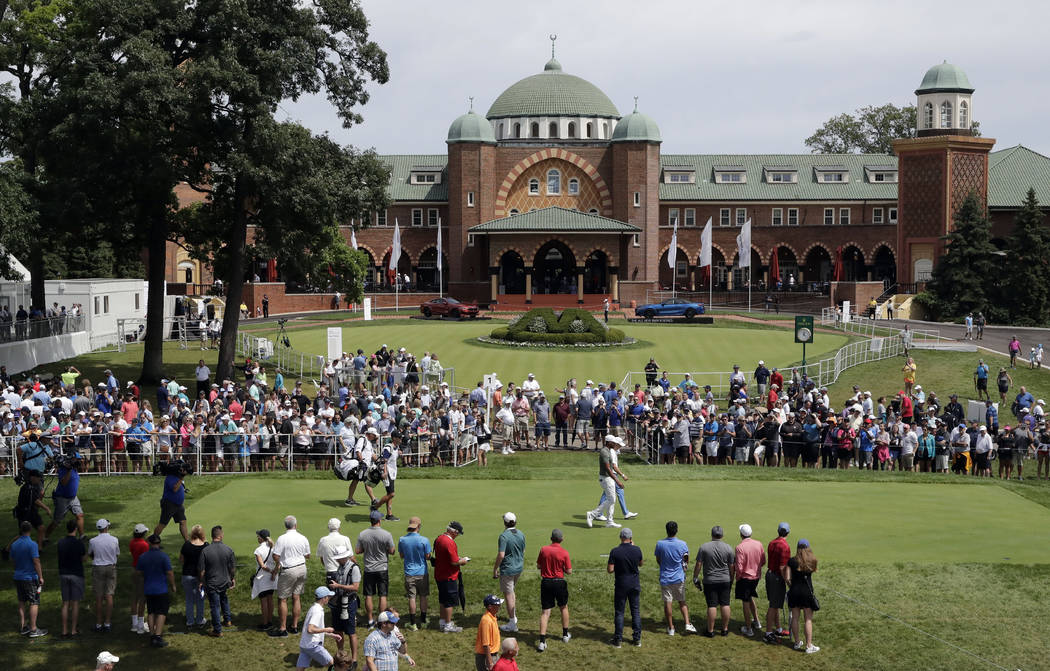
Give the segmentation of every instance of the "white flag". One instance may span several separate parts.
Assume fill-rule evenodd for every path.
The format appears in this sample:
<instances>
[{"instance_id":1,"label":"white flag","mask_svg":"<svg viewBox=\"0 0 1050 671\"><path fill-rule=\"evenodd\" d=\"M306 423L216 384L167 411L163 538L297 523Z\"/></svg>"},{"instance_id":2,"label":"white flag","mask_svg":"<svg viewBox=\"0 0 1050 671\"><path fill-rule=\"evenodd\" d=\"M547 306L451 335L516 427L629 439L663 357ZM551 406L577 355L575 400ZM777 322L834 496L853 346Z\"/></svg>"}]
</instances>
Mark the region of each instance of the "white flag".
<instances>
[{"instance_id":1,"label":"white flag","mask_svg":"<svg viewBox=\"0 0 1050 671\"><path fill-rule=\"evenodd\" d=\"M401 236L397 219L395 217L395 228L393 236L392 245L390 256L390 262L388 268L396 271L401 253Z\"/></svg>"},{"instance_id":2,"label":"white flag","mask_svg":"<svg viewBox=\"0 0 1050 671\"><path fill-rule=\"evenodd\" d=\"M674 221L674 225L672 237L668 253L668 260L669 266L673 271L676 266L677 244L677 233L678 221L676 217Z\"/></svg>"},{"instance_id":3,"label":"white flag","mask_svg":"<svg viewBox=\"0 0 1050 671\"><path fill-rule=\"evenodd\" d=\"M711 258L712 254L712 219L709 217L701 236L701 249L699 263L700 267L710 266L712 262Z\"/></svg>"},{"instance_id":4,"label":"white flag","mask_svg":"<svg viewBox=\"0 0 1050 671\"><path fill-rule=\"evenodd\" d=\"M738 250L738 260L737 267L742 268L750 267L751 255L751 221L749 218L744 224L739 235L736 238Z\"/></svg>"},{"instance_id":5,"label":"white flag","mask_svg":"<svg viewBox=\"0 0 1050 671\"><path fill-rule=\"evenodd\" d=\"M352 249L357 250L358 248L358 244L356 238L356 230L352 229L350 241L350 245Z\"/></svg>"},{"instance_id":6,"label":"white flag","mask_svg":"<svg viewBox=\"0 0 1050 671\"><path fill-rule=\"evenodd\" d=\"M438 216L437 227L437 260L438 268L441 269L442 249L442 241L441 224L441 220Z\"/></svg>"}]
</instances>

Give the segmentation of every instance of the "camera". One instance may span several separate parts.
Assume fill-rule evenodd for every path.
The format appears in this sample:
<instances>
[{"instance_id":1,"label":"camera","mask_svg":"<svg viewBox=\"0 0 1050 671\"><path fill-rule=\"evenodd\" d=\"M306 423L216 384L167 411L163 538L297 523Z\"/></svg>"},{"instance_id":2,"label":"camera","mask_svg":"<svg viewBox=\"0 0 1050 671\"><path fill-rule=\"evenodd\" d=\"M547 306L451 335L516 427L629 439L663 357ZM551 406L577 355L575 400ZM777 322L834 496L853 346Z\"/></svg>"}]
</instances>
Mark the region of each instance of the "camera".
<instances>
[{"instance_id":1,"label":"camera","mask_svg":"<svg viewBox=\"0 0 1050 671\"><path fill-rule=\"evenodd\" d=\"M75 454L63 454L59 455L54 458L54 463L56 467L71 470L80 470L81 462L79 455Z\"/></svg>"},{"instance_id":2,"label":"camera","mask_svg":"<svg viewBox=\"0 0 1050 671\"><path fill-rule=\"evenodd\" d=\"M183 460L179 459L168 462L158 462L154 464L153 471L154 476L160 475L182 477L193 474L196 471L193 465Z\"/></svg>"},{"instance_id":3,"label":"camera","mask_svg":"<svg viewBox=\"0 0 1050 671\"><path fill-rule=\"evenodd\" d=\"M20 487L28 481L29 477L34 475L38 477L42 477L42 473L37 470L23 468L18 470L18 472L14 475L13 480L14 484Z\"/></svg>"}]
</instances>

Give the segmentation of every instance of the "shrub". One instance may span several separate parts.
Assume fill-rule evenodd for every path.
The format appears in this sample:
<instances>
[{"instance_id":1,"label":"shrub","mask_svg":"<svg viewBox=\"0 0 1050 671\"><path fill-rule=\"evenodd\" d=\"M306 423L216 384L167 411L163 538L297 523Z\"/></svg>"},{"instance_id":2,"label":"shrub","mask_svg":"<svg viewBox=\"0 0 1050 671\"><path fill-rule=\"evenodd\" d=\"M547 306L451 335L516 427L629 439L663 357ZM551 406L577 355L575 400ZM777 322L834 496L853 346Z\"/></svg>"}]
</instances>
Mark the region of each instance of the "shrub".
<instances>
[{"instance_id":1,"label":"shrub","mask_svg":"<svg viewBox=\"0 0 1050 671\"><path fill-rule=\"evenodd\" d=\"M587 331L587 327L582 320L576 319L569 323L569 330L573 333L583 333Z\"/></svg>"},{"instance_id":2,"label":"shrub","mask_svg":"<svg viewBox=\"0 0 1050 671\"><path fill-rule=\"evenodd\" d=\"M546 333L549 331L546 320L540 316L536 316L530 320L527 329L529 332L536 333Z\"/></svg>"},{"instance_id":3,"label":"shrub","mask_svg":"<svg viewBox=\"0 0 1050 671\"><path fill-rule=\"evenodd\" d=\"M587 310L572 308L557 313L551 308L534 308L506 326L491 331L490 337L511 342L530 342L560 344L592 344L625 342L626 337L622 330L610 328L598 320Z\"/></svg>"}]
</instances>

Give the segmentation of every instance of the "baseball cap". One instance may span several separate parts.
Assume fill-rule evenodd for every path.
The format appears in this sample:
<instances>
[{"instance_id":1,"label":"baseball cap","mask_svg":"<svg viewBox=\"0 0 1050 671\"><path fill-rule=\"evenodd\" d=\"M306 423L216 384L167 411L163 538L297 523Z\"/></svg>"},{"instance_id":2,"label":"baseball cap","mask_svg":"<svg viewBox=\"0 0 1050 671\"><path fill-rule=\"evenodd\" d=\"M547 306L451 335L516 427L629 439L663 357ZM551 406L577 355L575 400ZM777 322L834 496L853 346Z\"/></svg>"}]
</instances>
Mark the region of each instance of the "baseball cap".
<instances>
[{"instance_id":1,"label":"baseball cap","mask_svg":"<svg viewBox=\"0 0 1050 671\"><path fill-rule=\"evenodd\" d=\"M335 592L327 587L325 586L320 586L315 589L315 597L319 599L327 597L335 596Z\"/></svg>"},{"instance_id":2,"label":"baseball cap","mask_svg":"<svg viewBox=\"0 0 1050 671\"><path fill-rule=\"evenodd\" d=\"M153 534L146 539L150 545L160 545L162 541L161 537L157 534Z\"/></svg>"},{"instance_id":3,"label":"baseball cap","mask_svg":"<svg viewBox=\"0 0 1050 671\"><path fill-rule=\"evenodd\" d=\"M139 534L144 533L148 531L148 527L143 523L139 523L134 526L134 533Z\"/></svg>"},{"instance_id":4,"label":"baseball cap","mask_svg":"<svg viewBox=\"0 0 1050 671\"><path fill-rule=\"evenodd\" d=\"M484 598L483 602L486 607L495 605L496 606L503 604L503 600L497 596L493 594L489 594Z\"/></svg>"},{"instance_id":5,"label":"baseball cap","mask_svg":"<svg viewBox=\"0 0 1050 671\"><path fill-rule=\"evenodd\" d=\"M112 663L119 663L120 658L107 651L103 651L98 654L96 661L96 666L100 665Z\"/></svg>"},{"instance_id":6,"label":"baseball cap","mask_svg":"<svg viewBox=\"0 0 1050 671\"><path fill-rule=\"evenodd\" d=\"M759 360L758 363L758 365L764 365L764 360Z\"/></svg>"},{"instance_id":7,"label":"baseball cap","mask_svg":"<svg viewBox=\"0 0 1050 671\"><path fill-rule=\"evenodd\" d=\"M810 547L809 541L808 540L803 538L798 541L797 546L799 548L806 548Z\"/></svg>"},{"instance_id":8,"label":"baseball cap","mask_svg":"<svg viewBox=\"0 0 1050 671\"><path fill-rule=\"evenodd\" d=\"M460 534L464 534L463 527L458 521L452 521L448 524L448 528L452 529L456 531Z\"/></svg>"},{"instance_id":9,"label":"baseball cap","mask_svg":"<svg viewBox=\"0 0 1050 671\"><path fill-rule=\"evenodd\" d=\"M103 518L96 521L96 528L100 530L106 529L110 527L110 523L107 519Z\"/></svg>"},{"instance_id":10,"label":"baseball cap","mask_svg":"<svg viewBox=\"0 0 1050 671\"><path fill-rule=\"evenodd\" d=\"M516 522L516 515L512 512L506 512L503 516L503 521L506 523L511 523Z\"/></svg>"},{"instance_id":11,"label":"baseball cap","mask_svg":"<svg viewBox=\"0 0 1050 671\"><path fill-rule=\"evenodd\" d=\"M418 516L414 516L410 518L408 525L408 529L411 531L418 530L421 525L421 520Z\"/></svg>"},{"instance_id":12,"label":"baseball cap","mask_svg":"<svg viewBox=\"0 0 1050 671\"><path fill-rule=\"evenodd\" d=\"M255 532L258 537L265 538L270 538L270 531L264 528L258 530Z\"/></svg>"},{"instance_id":13,"label":"baseball cap","mask_svg":"<svg viewBox=\"0 0 1050 671\"><path fill-rule=\"evenodd\" d=\"M750 525L746 524L742 524L739 528L740 535L743 537L751 537L752 533L752 529Z\"/></svg>"},{"instance_id":14,"label":"baseball cap","mask_svg":"<svg viewBox=\"0 0 1050 671\"><path fill-rule=\"evenodd\" d=\"M395 614L389 611L382 611L378 616L377 620L381 623L387 622L395 624L399 621L399 617Z\"/></svg>"},{"instance_id":15,"label":"baseball cap","mask_svg":"<svg viewBox=\"0 0 1050 671\"><path fill-rule=\"evenodd\" d=\"M383 519L383 514L378 510L373 510L370 514L369 518L371 522L379 521Z\"/></svg>"},{"instance_id":16,"label":"baseball cap","mask_svg":"<svg viewBox=\"0 0 1050 671\"><path fill-rule=\"evenodd\" d=\"M785 522L781 522L778 526L778 532L790 533L790 527L789 523Z\"/></svg>"}]
</instances>

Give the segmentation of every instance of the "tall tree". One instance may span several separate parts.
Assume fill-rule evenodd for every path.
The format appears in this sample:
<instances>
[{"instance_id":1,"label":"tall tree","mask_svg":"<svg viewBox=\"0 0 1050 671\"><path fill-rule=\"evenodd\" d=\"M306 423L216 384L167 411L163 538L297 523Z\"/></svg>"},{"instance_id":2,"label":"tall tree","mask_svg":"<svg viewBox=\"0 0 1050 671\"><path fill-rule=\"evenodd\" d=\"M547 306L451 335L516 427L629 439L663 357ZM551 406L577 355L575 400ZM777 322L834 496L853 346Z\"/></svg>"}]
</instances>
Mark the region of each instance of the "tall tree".
<instances>
[{"instance_id":1,"label":"tall tree","mask_svg":"<svg viewBox=\"0 0 1050 671\"><path fill-rule=\"evenodd\" d=\"M17 161L9 161L0 165L0 279L8 279L21 280L25 279L13 268L11 251L28 248L30 237L29 233L35 216L29 197L22 188L23 172Z\"/></svg>"},{"instance_id":2,"label":"tall tree","mask_svg":"<svg viewBox=\"0 0 1050 671\"><path fill-rule=\"evenodd\" d=\"M1009 311L1010 323L1022 325L1045 325L1050 311L1050 233L1044 225L1045 216L1040 208L1034 189L1030 187L1020 210L1016 216L1012 234L1008 241L1006 262L1003 267L1002 281L995 284L1001 287L1000 301Z\"/></svg>"},{"instance_id":3,"label":"tall tree","mask_svg":"<svg viewBox=\"0 0 1050 671\"><path fill-rule=\"evenodd\" d=\"M294 196L294 189L281 194L281 183L266 180L268 163L272 160L265 148L281 148L305 141L286 125L274 123L273 114L282 99L296 99L303 94L324 92L347 128L363 120L354 108L368 101L367 81L386 82L389 76L385 53L368 38L368 22L357 0L326 0L308 4L292 0L200 0L195 6L197 13L208 18L193 69L200 75L192 85L210 100L210 110L206 118L212 140L204 153L217 169L214 187L206 186L215 211L225 213L228 224L220 257L225 275L227 309L224 314L217 376L232 377L241 299L245 280L249 224L262 213L277 209L277 201ZM323 179L323 166L303 165L309 179ZM310 223L285 219L278 225L290 229Z\"/></svg>"},{"instance_id":4,"label":"tall tree","mask_svg":"<svg viewBox=\"0 0 1050 671\"><path fill-rule=\"evenodd\" d=\"M936 264L927 289L935 298L942 314L950 318L958 318L970 312L988 311L991 306L992 286L998 277L999 259L996 248L991 242L990 223L976 193L971 192L963 202L955 214L953 228L945 238L947 245L946 251Z\"/></svg>"},{"instance_id":5,"label":"tall tree","mask_svg":"<svg viewBox=\"0 0 1050 671\"><path fill-rule=\"evenodd\" d=\"M837 115L828 120L803 142L813 153L875 153L892 154L892 140L916 137L916 108L913 103L899 107L889 103L879 106L865 106L850 114L845 113ZM971 131L975 136L979 135L979 122L973 121Z\"/></svg>"}]
</instances>

